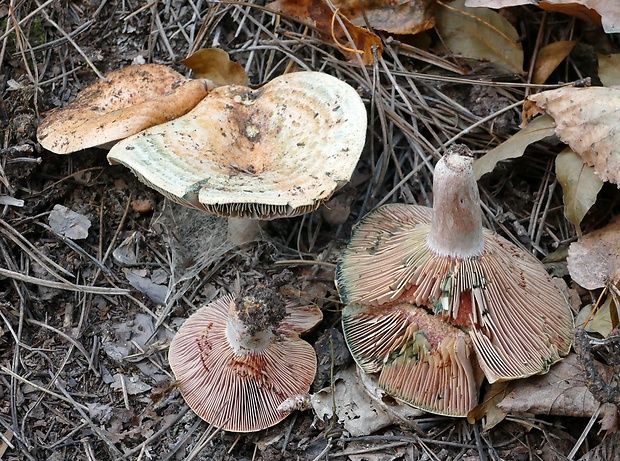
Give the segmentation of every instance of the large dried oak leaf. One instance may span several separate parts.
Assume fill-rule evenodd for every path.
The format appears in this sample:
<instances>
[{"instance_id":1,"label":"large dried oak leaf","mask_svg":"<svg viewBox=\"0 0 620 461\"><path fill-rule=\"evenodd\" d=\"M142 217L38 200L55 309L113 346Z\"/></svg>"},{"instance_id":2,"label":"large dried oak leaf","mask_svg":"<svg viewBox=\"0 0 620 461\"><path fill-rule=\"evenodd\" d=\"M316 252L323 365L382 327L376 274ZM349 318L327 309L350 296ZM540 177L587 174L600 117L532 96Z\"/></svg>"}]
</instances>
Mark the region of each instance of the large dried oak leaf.
<instances>
[{"instance_id":1,"label":"large dried oak leaf","mask_svg":"<svg viewBox=\"0 0 620 461\"><path fill-rule=\"evenodd\" d=\"M617 284L620 271L620 255L618 251L620 244L620 218L616 218L606 226L583 236L580 240L570 245L568 260L568 270L574 281L586 289L592 290L603 287L610 283Z\"/></svg>"},{"instance_id":2,"label":"large dried oak leaf","mask_svg":"<svg viewBox=\"0 0 620 461\"><path fill-rule=\"evenodd\" d=\"M567 143L574 151L580 155L587 164L594 167L596 173L602 180L620 184L620 87L592 87L586 88L565 87L554 90L546 91L528 97L524 104L523 117L525 122L529 121L532 117L545 112L553 117L556 123L555 132L563 142Z\"/></svg>"}]
</instances>

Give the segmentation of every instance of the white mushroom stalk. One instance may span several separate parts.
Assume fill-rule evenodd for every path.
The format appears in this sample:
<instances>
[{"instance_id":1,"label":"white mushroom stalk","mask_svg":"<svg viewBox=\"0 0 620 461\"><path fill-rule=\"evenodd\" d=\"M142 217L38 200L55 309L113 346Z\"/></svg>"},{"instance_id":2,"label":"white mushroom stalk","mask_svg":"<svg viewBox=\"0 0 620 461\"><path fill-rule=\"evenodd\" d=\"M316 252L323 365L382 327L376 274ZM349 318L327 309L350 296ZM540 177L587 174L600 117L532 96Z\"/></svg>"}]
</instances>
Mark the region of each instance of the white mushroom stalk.
<instances>
[{"instance_id":1,"label":"white mushroom stalk","mask_svg":"<svg viewBox=\"0 0 620 461\"><path fill-rule=\"evenodd\" d=\"M479 197L471 165L473 160L464 154L465 147L453 148L436 166L433 209L410 205L386 205L368 214L357 226L337 268L336 280L342 300L347 306L343 312L343 327L348 344L358 364L368 372L381 372L379 382L395 396L414 405L442 414L454 414L455 407L462 411L467 405L448 404L444 399L435 400L434 408L421 394L446 395L448 381L443 382L444 389L436 389L438 372L429 365L446 367L470 348L476 353L467 360L475 360L472 370L481 368L489 382L516 379L544 372L570 350L573 325L572 314L564 296L556 287L538 260L482 226ZM441 340L431 341L430 355L411 354L403 358L409 348L421 340L411 336L411 331L420 331L427 337L436 336L442 330ZM415 389L404 384L426 368L426 385ZM469 405L475 404L470 391L462 392ZM390 363L403 363L396 377ZM451 325L455 331L443 331L442 322ZM462 379L449 384L464 389ZM463 332L469 337L465 343L456 330ZM477 388L479 379L466 379ZM459 347L445 349L446 343ZM422 316L420 310L437 321ZM454 352L446 356L446 349Z\"/></svg>"},{"instance_id":2,"label":"white mushroom stalk","mask_svg":"<svg viewBox=\"0 0 620 461\"><path fill-rule=\"evenodd\" d=\"M466 156L453 154L445 157L444 161L438 163L434 172L433 203L433 212L430 230L427 239L428 247L438 255L460 258L466 258L480 255L484 248L484 241L481 211L479 205L479 193L475 178L471 173L473 158Z\"/></svg>"}]
</instances>

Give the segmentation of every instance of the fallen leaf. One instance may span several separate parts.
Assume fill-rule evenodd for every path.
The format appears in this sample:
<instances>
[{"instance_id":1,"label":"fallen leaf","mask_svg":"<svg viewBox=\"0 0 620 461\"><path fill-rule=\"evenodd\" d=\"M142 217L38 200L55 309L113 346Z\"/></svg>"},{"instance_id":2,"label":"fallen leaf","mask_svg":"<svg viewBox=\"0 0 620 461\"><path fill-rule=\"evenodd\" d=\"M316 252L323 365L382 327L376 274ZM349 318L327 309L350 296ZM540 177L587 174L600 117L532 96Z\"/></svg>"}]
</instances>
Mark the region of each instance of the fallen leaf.
<instances>
[{"instance_id":1,"label":"fallen leaf","mask_svg":"<svg viewBox=\"0 0 620 461\"><path fill-rule=\"evenodd\" d=\"M546 91L529 96L525 102L523 109L523 119L525 124L533 117L541 113L546 113L552 116L556 122L555 132L563 142L569 145L588 165L593 166L600 179L620 185L620 131L618 127L620 120L620 87L605 88L599 87L578 88L574 87L564 87L558 89Z\"/></svg>"},{"instance_id":2,"label":"fallen leaf","mask_svg":"<svg viewBox=\"0 0 620 461\"><path fill-rule=\"evenodd\" d=\"M612 222L604 227L583 236L578 241L571 244L569 249L568 264L568 270L573 280L582 287L591 290L604 287L609 283L617 283L620 269L620 253L618 249L620 245L620 216L616 216Z\"/></svg>"},{"instance_id":3,"label":"fallen leaf","mask_svg":"<svg viewBox=\"0 0 620 461\"><path fill-rule=\"evenodd\" d=\"M166 299L168 292L168 286L155 283L149 278L145 276L137 270L129 269L124 268L124 273L130 285L131 285L137 290L148 296L151 300L157 304L163 305L166 303Z\"/></svg>"},{"instance_id":4,"label":"fallen leaf","mask_svg":"<svg viewBox=\"0 0 620 461\"><path fill-rule=\"evenodd\" d=\"M559 41L548 44L539 50L533 70L532 82L535 84L542 84L546 82L548 78L555 70L558 66L570 53L577 42L575 41Z\"/></svg>"},{"instance_id":5,"label":"fallen leaf","mask_svg":"<svg viewBox=\"0 0 620 461\"><path fill-rule=\"evenodd\" d=\"M603 185L603 183L594 172L594 168L585 164L580 156L574 152L570 148L566 148L557 155L555 169L556 176L561 185L563 193L564 213L566 217L576 228L579 236L582 234L580 224L584 216L596 201L597 196Z\"/></svg>"},{"instance_id":6,"label":"fallen leaf","mask_svg":"<svg viewBox=\"0 0 620 461\"><path fill-rule=\"evenodd\" d=\"M589 418L598 410L600 403L596 400L587 387L582 369L578 362L576 354L572 353L553 366L547 374L540 376L536 376L515 382L515 386L502 402L498 404L499 408L510 413L530 413L538 415L550 415ZM599 416L604 416L604 408Z\"/></svg>"},{"instance_id":7,"label":"fallen leaf","mask_svg":"<svg viewBox=\"0 0 620 461\"><path fill-rule=\"evenodd\" d=\"M324 0L277 0L267 5L267 8L296 18L303 23L310 23L315 28L324 42L337 45L339 49L348 59L355 60L355 55L360 55L364 65L370 65L374 63L374 56L381 57L383 46L381 40L375 33L363 27L356 26L340 11L334 12ZM345 25L346 31L340 26L340 21ZM337 9L339 2L332 2ZM349 42L349 36L353 42Z\"/></svg>"},{"instance_id":8,"label":"fallen leaf","mask_svg":"<svg viewBox=\"0 0 620 461\"><path fill-rule=\"evenodd\" d=\"M531 144L545 138L553 135L555 130L555 123L552 117L544 116L534 120L519 132L475 161L473 167L476 179L480 178L493 170L498 162L522 156L526 148Z\"/></svg>"},{"instance_id":9,"label":"fallen leaf","mask_svg":"<svg viewBox=\"0 0 620 461\"><path fill-rule=\"evenodd\" d=\"M613 300L612 296L608 296L605 301L596 311L593 315L591 315L593 307L590 305L584 306L579 312L575 320L575 326L584 328L587 333L597 333L606 338L613 329L613 325L611 317L611 309ZM616 309L615 304L612 308Z\"/></svg>"},{"instance_id":10,"label":"fallen leaf","mask_svg":"<svg viewBox=\"0 0 620 461\"><path fill-rule=\"evenodd\" d=\"M618 431L619 427L619 415L616 407L609 403L604 405L614 406L608 411L606 411L603 417L600 422L601 426L601 431L605 431L607 432L614 433ZM612 411L610 410L616 409L616 411ZM612 459L611 457L606 459Z\"/></svg>"},{"instance_id":11,"label":"fallen leaf","mask_svg":"<svg viewBox=\"0 0 620 461\"><path fill-rule=\"evenodd\" d=\"M493 10L481 8L469 8L464 5L464 0L458 0L448 3L438 2L436 13L436 28L443 42L448 48L452 52L466 58L489 61L494 64L515 73L523 73L523 52L517 32L508 20Z\"/></svg>"},{"instance_id":12,"label":"fallen leaf","mask_svg":"<svg viewBox=\"0 0 620 461\"><path fill-rule=\"evenodd\" d=\"M483 401L467 414L468 423L473 424L479 420L483 420L483 430L488 431L504 420L508 413L497 406L506 396L510 391L516 381L506 381L502 382L496 382L490 385L484 396Z\"/></svg>"},{"instance_id":13,"label":"fallen leaf","mask_svg":"<svg viewBox=\"0 0 620 461\"><path fill-rule=\"evenodd\" d=\"M210 48L206 49L200 49L184 60L179 62L194 71L194 78L211 80L215 86L220 86L232 84L247 86L249 82L248 76L244 68L238 63L231 61L227 52L218 48Z\"/></svg>"},{"instance_id":14,"label":"fallen leaf","mask_svg":"<svg viewBox=\"0 0 620 461\"><path fill-rule=\"evenodd\" d=\"M58 234L73 240L84 239L88 237L88 231L91 225L91 221L85 216L73 211L62 205L56 204L51 212L49 216L49 224L51 229Z\"/></svg>"},{"instance_id":15,"label":"fallen leaf","mask_svg":"<svg viewBox=\"0 0 620 461\"><path fill-rule=\"evenodd\" d=\"M610 55L598 55L598 75L604 86L609 87L617 85L620 85L620 54L614 54Z\"/></svg>"},{"instance_id":16,"label":"fallen leaf","mask_svg":"<svg viewBox=\"0 0 620 461\"><path fill-rule=\"evenodd\" d=\"M395 2L390 0L337 0L332 2L337 9L342 13L356 26L362 27L367 24L372 28L396 34L417 34L433 27L435 23L433 14L434 0L419 0L399 1Z\"/></svg>"},{"instance_id":17,"label":"fallen leaf","mask_svg":"<svg viewBox=\"0 0 620 461\"><path fill-rule=\"evenodd\" d=\"M373 29L381 30L396 34L415 34L434 27L433 5L436 0L407 0L403 1L379 0L332 0L333 6L354 25L360 27L369 26ZM318 2L311 0L298 0L294 1L278 0L268 5L268 8L279 10L303 19L308 18L316 22L327 23L326 19L316 16L331 16L332 12L324 0ZM324 4L326 8L316 8L318 3ZM299 13L306 14L303 17Z\"/></svg>"},{"instance_id":18,"label":"fallen leaf","mask_svg":"<svg viewBox=\"0 0 620 461\"><path fill-rule=\"evenodd\" d=\"M315 413L320 420L325 421L334 417L334 412L339 423L343 424L345 430L353 437L368 435L396 423L401 424L405 422L403 418L411 421L417 416L422 416L423 412L403 404L397 404L403 412L406 411L408 416L398 415L382 400L370 395L366 387L360 380L355 365L335 374L334 395L329 386L311 396L311 402Z\"/></svg>"},{"instance_id":19,"label":"fallen leaf","mask_svg":"<svg viewBox=\"0 0 620 461\"><path fill-rule=\"evenodd\" d=\"M536 0L466 0L466 5L472 7L478 7L499 8L530 4L536 5L545 10L562 13L574 16L587 22L602 25L605 33L615 33L620 32L620 5L617 1L603 0L548 0L544 1Z\"/></svg>"},{"instance_id":20,"label":"fallen leaf","mask_svg":"<svg viewBox=\"0 0 620 461\"><path fill-rule=\"evenodd\" d=\"M128 395L134 395L143 393L149 391L152 387L144 382L137 376L128 376L118 373L114 375L115 382L110 386L117 391L126 390Z\"/></svg>"}]
</instances>

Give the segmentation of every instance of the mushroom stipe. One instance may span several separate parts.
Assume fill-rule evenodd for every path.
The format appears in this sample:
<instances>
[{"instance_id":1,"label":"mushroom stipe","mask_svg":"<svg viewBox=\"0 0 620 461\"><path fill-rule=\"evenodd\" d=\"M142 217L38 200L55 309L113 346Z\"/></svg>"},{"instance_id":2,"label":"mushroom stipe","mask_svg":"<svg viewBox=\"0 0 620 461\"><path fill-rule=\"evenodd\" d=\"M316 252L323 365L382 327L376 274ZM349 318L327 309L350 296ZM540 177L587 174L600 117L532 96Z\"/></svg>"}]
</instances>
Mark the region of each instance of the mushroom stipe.
<instances>
[{"instance_id":1,"label":"mushroom stipe","mask_svg":"<svg viewBox=\"0 0 620 461\"><path fill-rule=\"evenodd\" d=\"M336 280L341 299L347 305L343 312L343 328L348 345L358 365L367 373L379 372L380 385L394 397L431 412L465 417L476 403L482 371L489 382L517 379L548 371L550 366L568 353L572 342L573 318L568 303L538 260L501 237L483 228L478 191L469 157L464 146L457 146L438 162L434 173L434 208L397 204L384 206L370 213L357 225L337 267Z\"/></svg>"}]
</instances>

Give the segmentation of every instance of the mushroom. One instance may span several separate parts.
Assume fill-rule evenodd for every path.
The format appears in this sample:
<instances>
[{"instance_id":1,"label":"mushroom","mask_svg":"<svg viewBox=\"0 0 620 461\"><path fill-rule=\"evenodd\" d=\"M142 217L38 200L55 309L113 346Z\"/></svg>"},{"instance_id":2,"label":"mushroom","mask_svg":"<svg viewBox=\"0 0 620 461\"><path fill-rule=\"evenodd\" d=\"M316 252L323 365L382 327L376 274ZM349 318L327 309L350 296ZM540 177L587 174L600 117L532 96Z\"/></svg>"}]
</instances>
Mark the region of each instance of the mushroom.
<instances>
[{"instance_id":1,"label":"mushroom","mask_svg":"<svg viewBox=\"0 0 620 461\"><path fill-rule=\"evenodd\" d=\"M573 325L572 313L566 300L538 260L501 237L483 227L478 193L469 150L464 146L455 146L437 164L434 175L433 208L400 204L386 205L366 215L356 227L337 267L336 280L342 301L347 305L342 314L345 337L356 361L365 372L381 372L380 382L395 397L435 413L463 416L477 403L478 380L476 370L479 366L489 382L517 379L547 372L550 366L568 353L571 345ZM451 404L444 396L457 389L465 403ZM438 396L430 405L428 393ZM446 366L459 372L445 374ZM420 386L409 385L414 379Z\"/></svg>"},{"instance_id":2,"label":"mushroom","mask_svg":"<svg viewBox=\"0 0 620 461\"><path fill-rule=\"evenodd\" d=\"M352 87L336 78L320 72L300 72L279 76L255 91L245 86L231 85L216 88L189 113L170 122L150 128L119 143L109 151L109 163L126 165L143 182L178 203L222 216L242 219L241 227L252 226L251 220L267 220L300 215L314 210L350 179L365 143L366 113L362 99Z\"/></svg>"},{"instance_id":3,"label":"mushroom","mask_svg":"<svg viewBox=\"0 0 620 461\"><path fill-rule=\"evenodd\" d=\"M471 341L467 334L457 327L433 315L423 308L410 303L399 303L387 306L346 306L343 312L343 327L346 341L354 358L364 373L379 373L378 383L387 393L420 409L449 416L464 416L478 403L478 392L483 376L476 362Z\"/></svg>"},{"instance_id":4,"label":"mushroom","mask_svg":"<svg viewBox=\"0 0 620 461\"><path fill-rule=\"evenodd\" d=\"M38 128L37 137L40 144L45 148L57 154L67 154L80 150L96 146L107 147L118 140L137 133L149 127L174 119L188 112L208 93L209 82L205 80L193 80L185 77L166 66L156 64L131 65L124 69L108 73L105 80L101 80L80 92L75 100L65 107L51 110Z\"/></svg>"},{"instance_id":5,"label":"mushroom","mask_svg":"<svg viewBox=\"0 0 620 461\"><path fill-rule=\"evenodd\" d=\"M316 356L313 347L298 336L321 321L323 315L316 305L297 308L286 304L278 293L270 287L260 287L239 295L226 295L200 309L185 321L171 343L169 353L169 363L176 377L178 388L191 409L204 420L225 430L237 432L253 432L275 425L287 416L292 410L285 411L278 407L288 399L308 393L316 372Z\"/></svg>"}]
</instances>

